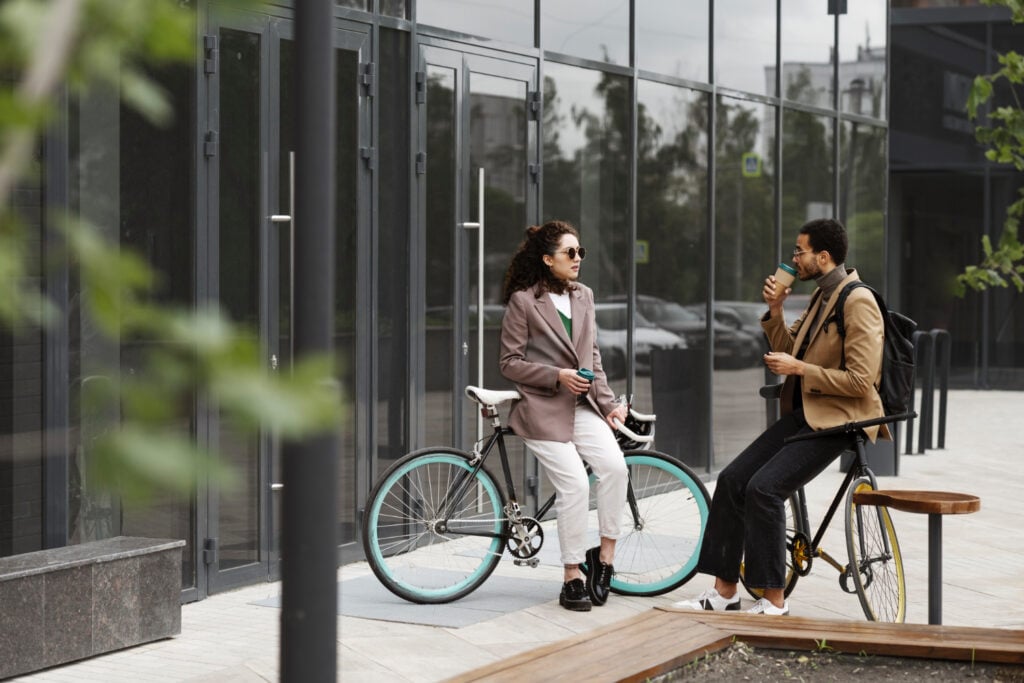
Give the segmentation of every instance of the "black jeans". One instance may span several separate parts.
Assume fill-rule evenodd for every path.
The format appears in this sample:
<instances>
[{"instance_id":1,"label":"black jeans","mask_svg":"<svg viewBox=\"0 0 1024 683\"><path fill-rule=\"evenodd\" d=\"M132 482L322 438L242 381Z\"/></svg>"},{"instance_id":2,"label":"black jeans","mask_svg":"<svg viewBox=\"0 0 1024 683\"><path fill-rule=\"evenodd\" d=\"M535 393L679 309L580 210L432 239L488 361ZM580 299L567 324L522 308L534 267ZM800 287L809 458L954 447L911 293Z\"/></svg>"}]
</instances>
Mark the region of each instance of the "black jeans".
<instances>
[{"instance_id":1,"label":"black jeans","mask_svg":"<svg viewBox=\"0 0 1024 683\"><path fill-rule=\"evenodd\" d=\"M817 476L850 445L850 437L843 434L785 444L782 440L792 435L814 431L804 422L802 410L783 417L765 431L718 475L697 570L730 582L738 582L741 559L745 558L745 578L747 585L756 588L784 588L786 575L785 501L799 488Z\"/></svg>"}]
</instances>

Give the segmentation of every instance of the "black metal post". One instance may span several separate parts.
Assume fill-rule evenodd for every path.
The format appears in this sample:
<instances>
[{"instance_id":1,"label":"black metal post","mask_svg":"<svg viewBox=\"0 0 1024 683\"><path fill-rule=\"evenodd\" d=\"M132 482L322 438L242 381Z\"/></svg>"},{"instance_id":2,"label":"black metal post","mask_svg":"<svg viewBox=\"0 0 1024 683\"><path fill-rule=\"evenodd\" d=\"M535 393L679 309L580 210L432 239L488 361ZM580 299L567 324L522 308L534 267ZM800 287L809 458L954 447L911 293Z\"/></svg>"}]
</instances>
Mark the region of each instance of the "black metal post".
<instances>
[{"instance_id":1,"label":"black metal post","mask_svg":"<svg viewBox=\"0 0 1024 683\"><path fill-rule=\"evenodd\" d=\"M295 360L332 351L334 285L335 89L332 14L334 3L326 0L301 0L296 3L296 62L295 66L297 122L295 232ZM285 445L282 466L284 488L282 504L282 599L280 679L288 683L336 682L337 590L337 437L332 433L312 435Z\"/></svg>"},{"instance_id":2,"label":"black metal post","mask_svg":"<svg viewBox=\"0 0 1024 683\"><path fill-rule=\"evenodd\" d=\"M932 512L928 517L929 538L928 563L929 567L928 576L928 600L929 624L937 625L942 623L942 514Z\"/></svg>"},{"instance_id":3,"label":"black metal post","mask_svg":"<svg viewBox=\"0 0 1024 683\"><path fill-rule=\"evenodd\" d=\"M913 333L913 342L915 349L915 360L916 376L921 380L921 408L919 412L920 424L918 438L918 453L923 454L927 448L931 447L930 429L932 424L931 415L934 405L934 339L929 333L920 330ZM908 430L912 429L912 422L908 420Z\"/></svg>"},{"instance_id":4,"label":"black metal post","mask_svg":"<svg viewBox=\"0 0 1024 683\"><path fill-rule=\"evenodd\" d=\"M948 397L948 389L951 355L951 338L949 332L943 329L933 329L930 333L934 340L933 344L934 348L936 369L938 381L939 397L938 429L937 436L937 448L943 449L945 444L945 435Z\"/></svg>"}]
</instances>

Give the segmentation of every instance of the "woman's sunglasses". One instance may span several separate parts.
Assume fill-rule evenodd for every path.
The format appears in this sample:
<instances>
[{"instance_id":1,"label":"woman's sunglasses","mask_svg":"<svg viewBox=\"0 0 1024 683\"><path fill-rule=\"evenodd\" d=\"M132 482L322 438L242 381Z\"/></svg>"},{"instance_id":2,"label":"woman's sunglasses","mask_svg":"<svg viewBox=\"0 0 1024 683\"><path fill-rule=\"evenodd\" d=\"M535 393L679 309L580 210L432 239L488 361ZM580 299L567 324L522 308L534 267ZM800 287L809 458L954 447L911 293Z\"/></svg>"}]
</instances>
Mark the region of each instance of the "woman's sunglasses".
<instances>
[{"instance_id":1,"label":"woman's sunglasses","mask_svg":"<svg viewBox=\"0 0 1024 683\"><path fill-rule=\"evenodd\" d=\"M578 252L579 257L581 260L585 259L586 253L586 249L582 246L578 248L572 247L562 250L554 252L556 254L561 253L565 253L570 260L575 260Z\"/></svg>"}]
</instances>

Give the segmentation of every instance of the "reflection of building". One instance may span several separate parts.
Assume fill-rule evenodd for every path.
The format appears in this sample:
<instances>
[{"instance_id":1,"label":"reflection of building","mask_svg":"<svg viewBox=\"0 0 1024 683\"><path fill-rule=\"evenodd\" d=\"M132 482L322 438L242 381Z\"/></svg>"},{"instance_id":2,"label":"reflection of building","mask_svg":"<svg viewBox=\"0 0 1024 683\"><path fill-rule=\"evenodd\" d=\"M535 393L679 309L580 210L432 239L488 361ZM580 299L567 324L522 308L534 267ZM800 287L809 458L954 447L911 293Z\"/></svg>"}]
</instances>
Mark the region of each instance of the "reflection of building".
<instances>
[{"instance_id":1,"label":"reflection of building","mask_svg":"<svg viewBox=\"0 0 1024 683\"><path fill-rule=\"evenodd\" d=\"M890 266L903 308L926 329L943 328L951 331L953 379L954 383L1024 389L1024 298L1010 288L984 294L968 293L963 300L948 295L952 278L966 266L982 259L980 236L987 234L998 241L1007 207L1024 181L1024 175L987 161L964 107L975 75L996 71L995 54L1019 49L1024 40L1024 27L1011 25L1005 8L947 5L974 5L978 3L896 2L892 14L892 44L890 170L890 244L895 250ZM996 104L1014 104L997 88Z\"/></svg>"}]
</instances>

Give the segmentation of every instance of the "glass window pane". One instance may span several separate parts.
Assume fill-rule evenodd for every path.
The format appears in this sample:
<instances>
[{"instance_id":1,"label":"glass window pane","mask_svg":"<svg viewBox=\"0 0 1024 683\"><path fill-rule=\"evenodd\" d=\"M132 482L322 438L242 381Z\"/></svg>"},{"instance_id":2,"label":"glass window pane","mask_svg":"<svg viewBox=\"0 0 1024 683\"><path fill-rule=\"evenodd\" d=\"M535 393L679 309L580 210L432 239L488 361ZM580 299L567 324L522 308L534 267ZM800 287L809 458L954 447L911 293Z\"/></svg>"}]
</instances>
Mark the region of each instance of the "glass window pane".
<instances>
[{"instance_id":1,"label":"glass window pane","mask_svg":"<svg viewBox=\"0 0 1024 683\"><path fill-rule=\"evenodd\" d=\"M486 3L475 2L471 0L418 0L416 7L416 22L477 36L524 45L534 46L534 0L493 0Z\"/></svg>"},{"instance_id":2,"label":"glass window pane","mask_svg":"<svg viewBox=\"0 0 1024 683\"><path fill-rule=\"evenodd\" d=\"M622 65L629 65L629 3L618 0L545 0L540 4L542 47L546 50Z\"/></svg>"},{"instance_id":3,"label":"glass window pane","mask_svg":"<svg viewBox=\"0 0 1024 683\"><path fill-rule=\"evenodd\" d=\"M761 294L764 278L775 270L775 197L774 131L776 111L774 107L725 97L717 100L715 267L715 292L713 306L714 358L714 467L721 468L734 458L763 430L765 423L765 404L756 391L767 380L761 356L767 350L759 320L766 309Z\"/></svg>"},{"instance_id":4,"label":"glass window pane","mask_svg":"<svg viewBox=\"0 0 1024 683\"><path fill-rule=\"evenodd\" d=\"M404 0L380 0L379 5L379 10L380 14L404 19L408 18L408 3Z\"/></svg>"},{"instance_id":5,"label":"glass window pane","mask_svg":"<svg viewBox=\"0 0 1024 683\"><path fill-rule=\"evenodd\" d=\"M782 122L782 214L781 241L783 254L792 249L800 227L810 219L833 216L833 188L832 119L798 111L784 110ZM805 307L814 283L804 283L797 281L793 287L794 292L787 300L787 319L792 320Z\"/></svg>"},{"instance_id":6,"label":"glass window pane","mask_svg":"<svg viewBox=\"0 0 1024 683\"><path fill-rule=\"evenodd\" d=\"M775 75L777 16L775 2L752 2L748 0L716 0L714 72L715 82L719 85L755 93L774 96L776 92Z\"/></svg>"},{"instance_id":7,"label":"glass window pane","mask_svg":"<svg viewBox=\"0 0 1024 683\"><path fill-rule=\"evenodd\" d=\"M707 258L708 215L707 196L708 95L649 81L638 82L637 223L636 273L638 314L635 341L637 350L634 402L640 411L649 410L658 414L657 447L696 468L707 469L706 350L706 323L702 314L707 298Z\"/></svg>"},{"instance_id":8,"label":"glass window pane","mask_svg":"<svg viewBox=\"0 0 1024 683\"><path fill-rule=\"evenodd\" d=\"M379 206L378 261L383 266L377 269L377 344L381 360L377 365L378 424L377 439L380 472L408 450L405 438L405 415L407 411L408 364L409 258L409 201L380 201ZM381 129L390 133L380 137L380 187L387 188L384 197L396 199L410 196L408 162L411 152L409 133L409 33L382 28L380 46L381 73L379 96Z\"/></svg>"},{"instance_id":9,"label":"glass window pane","mask_svg":"<svg viewBox=\"0 0 1024 683\"><path fill-rule=\"evenodd\" d=\"M887 33L886 28L887 0L859 0L848 3L848 13L839 17L839 72L840 104L842 111L885 119L887 107L886 78Z\"/></svg>"},{"instance_id":10,"label":"glass window pane","mask_svg":"<svg viewBox=\"0 0 1024 683\"><path fill-rule=\"evenodd\" d=\"M636 48L638 68L681 78L704 82L708 82L709 24L708 2L679 2L675 0L646 0L636 4Z\"/></svg>"},{"instance_id":11,"label":"glass window pane","mask_svg":"<svg viewBox=\"0 0 1024 683\"><path fill-rule=\"evenodd\" d=\"M568 220L579 229L582 243L588 251L580 279L594 290L598 302L626 295L631 252L629 211L631 151L629 146L630 116L629 79L620 76L549 62L546 66L544 90L544 127L543 218ZM599 339L604 354L626 353L623 340ZM615 392L625 391L625 373L610 379Z\"/></svg>"},{"instance_id":12,"label":"glass window pane","mask_svg":"<svg viewBox=\"0 0 1024 683\"><path fill-rule=\"evenodd\" d=\"M165 68L149 75L170 95L177 108L177 115L169 126L154 126L127 105L120 108L120 240L123 247L141 255L159 276L162 287L155 293L161 301L188 308L194 301L194 230L191 212L195 175L190 147L194 140L193 128L187 113L195 107L192 83L194 76L193 68ZM156 499L143 506L124 506L122 534L148 537L186 539L188 544L182 553L183 587L195 585L193 554L195 539L194 506L190 496L160 494ZM171 352L167 341L160 339L122 341L121 372L128 375L136 371L140 345L146 344L148 354L161 347ZM187 438L194 433L191 415L180 415L172 428L180 437Z\"/></svg>"},{"instance_id":13,"label":"glass window pane","mask_svg":"<svg viewBox=\"0 0 1024 683\"><path fill-rule=\"evenodd\" d=\"M832 108L833 74L834 15L828 14L827 3L821 0L782 0L781 29L782 96L787 99L825 108Z\"/></svg>"},{"instance_id":14,"label":"glass window pane","mask_svg":"<svg viewBox=\"0 0 1024 683\"><path fill-rule=\"evenodd\" d=\"M974 138L974 124L966 117L965 104L975 75L986 71L986 53L983 34L963 39L961 33L935 31L927 27L905 26L894 28L892 33L891 118L890 162L893 169L903 170L910 166L933 168L947 164L984 163L984 149ZM957 63L953 64L946 58L945 54L957 54Z\"/></svg>"},{"instance_id":15,"label":"glass window pane","mask_svg":"<svg viewBox=\"0 0 1024 683\"><path fill-rule=\"evenodd\" d=\"M455 283L451 265L455 251L455 235L452 228L455 224L456 133L455 126L456 100L456 73L453 69L430 65L427 70L427 152L426 175L428 186L426 194L426 272L430 273L422 293L425 306L425 357L430 359L425 368L425 390L430 397L451 396L455 360L452 355L455 337L453 327L455 323L452 300ZM431 409L436 411L426 423L426 443L453 443L452 429L453 407L449 401L436 398L430 401Z\"/></svg>"},{"instance_id":16,"label":"glass window pane","mask_svg":"<svg viewBox=\"0 0 1024 683\"><path fill-rule=\"evenodd\" d=\"M984 304L981 297L970 292L962 299L950 294L950 284L955 274L980 260L985 208L985 176L980 172L901 172L892 174L892 211L890 225L898 226L904 248L898 253L901 302L890 302L893 308L912 315L921 330L940 328L949 330L951 337L951 386L975 386L986 379L978 374L985 341L982 336ZM1003 321L1007 309L1004 305L989 309L989 317L998 327ZM997 190L997 194L1004 200L1008 195Z\"/></svg>"},{"instance_id":17,"label":"glass window pane","mask_svg":"<svg viewBox=\"0 0 1024 683\"><path fill-rule=\"evenodd\" d=\"M358 284L357 277L359 257L358 228L359 204L358 200L359 164L353 162L359 155L359 95L359 53L353 50L336 50L336 161L335 292L334 350L338 365L338 378L343 397L356 397L356 377L359 360L357 353ZM355 515L358 481L355 472L357 450L354 419L345 422L339 436L339 498L339 527L341 544L356 541L358 523Z\"/></svg>"},{"instance_id":18,"label":"glass window pane","mask_svg":"<svg viewBox=\"0 0 1024 683\"><path fill-rule=\"evenodd\" d=\"M259 266L261 262L260 229L262 222L260 211L260 36L250 32L221 29L222 65L221 120L232 122L222 127L218 156L220 198L218 230L220 303L242 332L254 343L258 343L261 298ZM224 463L236 473L239 483L236 490L221 497L219 515L220 535L220 569L243 566L258 561L260 521L258 517L260 484L259 457L260 441L258 437L230 423L223 413L216 446Z\"/></svg>"},{"instance_id":19,"label":"glass window pane","mask_svg":"<svg viewBox=\"0 0 1024 683\"><path fill-rule=\"evenodd\" d=\"M334 0L337 6L355 9L364 10L368 9L368 0Z\"/></svg>"},{"instance_id":20,"label":"glass window pane","mask_svg":"<svg viewBox=\"0 0 1024 683\"><path fill-rule=\"evenodd\" d=\"M40 327L25 321L12 326L4 322L0 327L0 557L41 550L44 546L44 510L48 507L44 496L44 334ZM4 294L10 295L8 284L25 291L41 292L43 286L44 194L40 148L35 148L28 166L30 171L15 184L3 212L10 211L19 222L25 239L22 263L24 270L16 283L5 281ZM13 86L6 74L0 74L4 89Z\"/></svg>"},{"instance_id":21,"label":"glass window pane","mask_svg":"<svg viewBox=\"0 0 1024 683\"><path fill-rule=\"evenodd\" d=\"M881 256L885 251L884 223L887 173L886 129L852 122L843 122L841 129L841 152L839 216L848 230L849 248L846 265L857 269L861 279L881 290L884 285L885 265Z\"/></svg>"}]
</instances>

